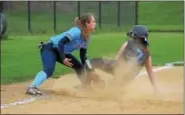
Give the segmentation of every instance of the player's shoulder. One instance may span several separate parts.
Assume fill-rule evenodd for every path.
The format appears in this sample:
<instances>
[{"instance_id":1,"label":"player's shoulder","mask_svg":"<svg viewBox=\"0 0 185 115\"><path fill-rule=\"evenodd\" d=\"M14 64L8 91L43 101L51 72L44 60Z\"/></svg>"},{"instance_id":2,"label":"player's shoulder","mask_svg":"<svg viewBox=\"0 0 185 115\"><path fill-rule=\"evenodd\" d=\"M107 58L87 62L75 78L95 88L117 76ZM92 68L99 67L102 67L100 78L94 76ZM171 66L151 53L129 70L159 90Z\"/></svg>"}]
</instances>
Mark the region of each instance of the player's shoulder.
<instances>
[{"instance_id":1,"label":"player's shoulder","mask_svg":"<svg viewBox=\"0 0 185 115\"><path fill-rule=\"evenodd\" d=\"M79 27L75 26L71 27L68 31L72 32L81 33L81 29Z\"/></svg>"},{"instance_id":2,"label":"player's shoulder","mask_svg":"<svg viewBox=\"0 0 185 115\"><path fill-rule=\"evenodd\" d=\"M126 44L130 46L131 46L135 45L135 41L132 39L128 39Z\"/></svg>"}]
</instances>

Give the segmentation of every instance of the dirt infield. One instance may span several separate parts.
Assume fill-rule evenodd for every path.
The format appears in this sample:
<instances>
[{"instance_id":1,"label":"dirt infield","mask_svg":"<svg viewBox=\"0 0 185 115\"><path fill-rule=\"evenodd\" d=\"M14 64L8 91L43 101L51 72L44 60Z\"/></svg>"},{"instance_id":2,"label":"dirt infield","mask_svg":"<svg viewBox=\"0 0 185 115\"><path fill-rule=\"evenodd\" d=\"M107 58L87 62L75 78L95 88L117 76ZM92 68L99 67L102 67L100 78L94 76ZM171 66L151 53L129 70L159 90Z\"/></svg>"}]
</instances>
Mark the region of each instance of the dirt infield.
<instances>
[{"instance_id":1,"label":"dirt infield","mask_svg":"<svg viewBox=\"0 0 185 115\"><path fill-rule=\"evenodd\" d=\"M184 82L183 75L184 73L182 65L181 67L175 67L159 71L155 73L157 84L159 91L158 93L154 93L151 85L147 76L145 75L137 77L133 82L126 87L122 88L114 87L113 85L103 90L99 90L95 89L88 91L73 88L81 83L79 81L74 74L68 74L58 79L51 79L45 82L40 88L49 95L49 98L37 100L26 104L13 106L1 109L1 113L6 114L36 114L49 114L82 113L90 113L94 114L99 113L110 113L131 113L135 114L142 113L155 113L153 114L162 113L169 114L173 113L176 114L180 114L184 113L183 106L184 102L183 98L184 86ZM24 94L24 89L28 86L30 82L25 82L27 83L23 83L1 86L1 104L5 104L28 98L29 96ZM108 81L114 77L101 71L97 71L102 77L106 81Z\"/></svg>"}]
</instances>

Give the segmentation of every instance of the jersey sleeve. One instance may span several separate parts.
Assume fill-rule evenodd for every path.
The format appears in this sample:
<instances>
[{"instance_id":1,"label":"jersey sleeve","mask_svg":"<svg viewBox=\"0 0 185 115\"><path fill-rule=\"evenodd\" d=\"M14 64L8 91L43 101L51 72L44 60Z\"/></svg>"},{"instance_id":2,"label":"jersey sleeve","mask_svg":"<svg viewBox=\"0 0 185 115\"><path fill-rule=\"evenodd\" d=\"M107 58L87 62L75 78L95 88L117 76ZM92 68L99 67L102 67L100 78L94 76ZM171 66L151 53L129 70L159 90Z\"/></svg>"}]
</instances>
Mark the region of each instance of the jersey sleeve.
<instances>
[{"instance_id":1,"label":"jersey sleeve","mask_svg":"<svg viewBox=\"0 0 185 115\"><path fill-rule=\"evenodd\" d=\"M80 37L81 33L81 30L79 28L75 27L71 28L71 29L67 31L65 36L69 38L70 40L71 41L76 38Z\"/></svg>"}]
</instances>

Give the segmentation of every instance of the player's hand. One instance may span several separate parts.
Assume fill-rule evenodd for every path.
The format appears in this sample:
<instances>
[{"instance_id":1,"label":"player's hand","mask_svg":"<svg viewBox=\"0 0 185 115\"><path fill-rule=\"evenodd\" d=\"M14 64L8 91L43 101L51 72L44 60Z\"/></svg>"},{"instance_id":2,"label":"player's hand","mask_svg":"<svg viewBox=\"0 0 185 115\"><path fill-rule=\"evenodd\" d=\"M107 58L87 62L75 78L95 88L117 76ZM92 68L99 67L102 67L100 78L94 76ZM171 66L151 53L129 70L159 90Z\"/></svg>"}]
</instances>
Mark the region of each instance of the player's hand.
<instances>
[{"instance_id":1,"label":"player's hand","mask_svg":"<svg viewBox=\"0 0 185 115\"><path fill-rule=\"evenodd\" d=\"M86 76L90 78L89 79L93 81L93 83L96 87L101 88L101 89L105 87L105 83L101 78L96 72L93 71L88 73L89 76Z\"/></svg>"},{"instance_id":2,"label":"player's hand","mask_svg":"<svg viewBox=\"0 0 185 115\"><path fill-rule=\"evenodd\" d=\"M96 79L100 77L99 76L95 71L91 71L87 73L91 78L92 76L92 79Z\"/></svg>"},{"instance_id":3,"label":"player's hand","mask_svg":"<svg viewBox=\"0 0 185 115\"><path fill-rule=\"evenodd\" d=\"M68 58L65 58L63 61L64 64L69 67L72 67L73 65L70 61L72 60Z\"/></svg>"},{"instance_id":4,"label":"player's hand","mask_svg":"<svg viewBox=\"0 0 185 115\"><path fill-rule=\"evenodd\" d=\"M97 79L97 74L93 71L89 71L88 73L87 71L87 76L85 76L89 79L88 80L92 81L96 81Z\"/></svg>"},{"instance_id":5,"label":"player's hand","mask_svg":"<svg viewBox=\"0 0 185 115\"><path fill-rule=\"evenodd\" d=\"M96 75L97 74L93 71L91 71L87 73L92 76Z\"/></svg>"}]
</instances>

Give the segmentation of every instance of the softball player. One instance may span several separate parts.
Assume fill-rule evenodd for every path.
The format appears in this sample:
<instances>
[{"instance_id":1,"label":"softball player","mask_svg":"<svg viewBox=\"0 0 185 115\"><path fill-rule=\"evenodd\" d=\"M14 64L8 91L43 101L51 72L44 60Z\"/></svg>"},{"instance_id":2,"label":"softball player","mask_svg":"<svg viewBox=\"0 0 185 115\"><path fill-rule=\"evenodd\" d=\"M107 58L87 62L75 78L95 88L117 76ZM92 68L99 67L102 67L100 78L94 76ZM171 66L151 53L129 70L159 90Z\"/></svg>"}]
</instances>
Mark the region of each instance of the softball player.
<instances>
[{"instance_id":1,"label":"softball player","mask_svg":"<svg viewBox=\"0 0 185 115\"><path fill-rule=\"evenodd\" d=\"M43 70L38 73L35 78L31 85L26 89L26 93L32 95L38 95L36 94L42 95L42 93L38 88L44 81L52 75L55 69L55 65L57 61L58 62L75 70L76 73L82 84L85 86L87 85L84 66L87 70L93 74L93 69L91 66L90 62L89 62L86 54L89 42L89 34L93 32L96 25L95 19L92 13L87 13L85 14L84 14L79 17L75 18L75 26L64 32L58 35L51 37L48 43L43 43L39 46L41 46L41 52L40 50L41 55L41 59L43 64ZM81 62L75 57L71 54L71 53L76 50L80 50L80 56ZM87 66L84 65L89 65Z\"/></svg>"},{"instance_id":2,"label":"softball player","mask_svg":"<svg viewBox=\"0 0 185 115\"><path fill-rule=\"evenodd\" d=\"M149 35L148 30L145 26L141 25L135 25L127 34L127 35L129 38L129 40L122 45L116 56L116 59L114 60L99 58L94 58L91 60L90 61L93 67L93 68L97 68L111 74L115 75L115 71L117 67L118 67L120 63L129 63L130 61L136 63L133 65L138 67L134 68L130 68L133 70L129 70L135 72L135 75L134 75L130 77L131 79L135 77L143 66L145 66L149 77L151 82L155 89L155 83L153 75L152 67L151 56L149 52L148 45L149 45L148 41L148 37Z\"/></svg>"}]
</instances>

